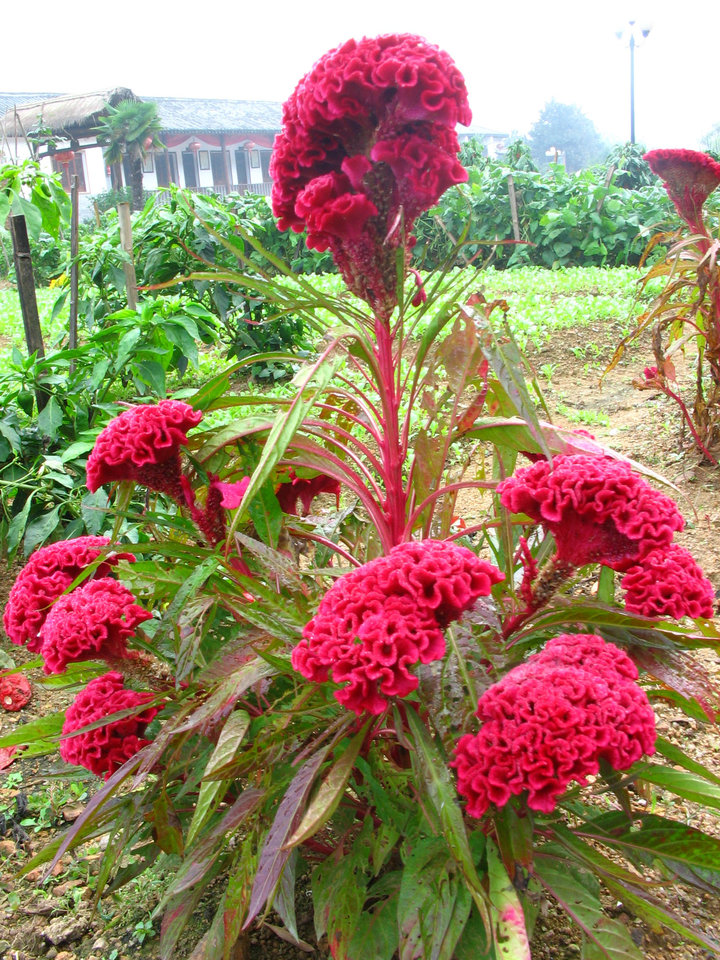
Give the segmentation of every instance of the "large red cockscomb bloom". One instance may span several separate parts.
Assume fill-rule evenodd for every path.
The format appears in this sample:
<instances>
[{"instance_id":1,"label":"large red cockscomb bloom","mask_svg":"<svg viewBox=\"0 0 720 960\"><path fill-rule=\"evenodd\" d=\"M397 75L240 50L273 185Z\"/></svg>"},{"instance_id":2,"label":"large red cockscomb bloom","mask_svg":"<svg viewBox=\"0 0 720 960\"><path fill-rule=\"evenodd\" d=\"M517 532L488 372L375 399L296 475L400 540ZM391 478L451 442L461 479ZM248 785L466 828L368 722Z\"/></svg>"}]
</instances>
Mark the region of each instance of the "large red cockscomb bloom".
<instances>
[{"instance_id":1,"label":"large red cockscomb bloom","mask_svg":"<svg viewBox=\"0 0 720 960\"><path fill-rule=\"evenodd\" d=\"M672 543L668 548L651 551L642 558L639 563L628 569L620 584L625 593L625 606L628 611L651 617L669 617L679 620L686 616L693 618L711 618L714 612L715 594L714 588L688 551Z\"/></svg>"},{"instance_id":2,"label":"large red cockscomb bloom","mask_svg":"<svg viewBox=\"0 0 720 960\"><path fill-rule=\"evenodd\" d=\"M644 157L653 172L663 180L665 188L678 213L694 232L705 233L703 218L703 206L708 197L720 184L720 164L707 154L693 150L681 149L658 149L646 153Z\"/></svg>"},{"instance_id":3,"label":"large red cockscomb bloom","mask_svg":"<svg viewBox=\"0 0 720 960\"><path fill-rule=\"evenodd\" d=\"M558 560L577 567L590 563L600 563L617 570L624 570L651 550L669 546L675 531L683 529L684 521L675 504L669 497L653 489L625 461L578 454L556 456L551 464L543 460L520 470L497 486L502 504L513 512L526 514L552 533L556 541Z\"/></svg>"},{"instance_id":4,"label":"large red cockscomb bloom","mask_svg":"<svg viewBox=\"0 0 720 960\"><path fill-rule=\"evenodd\" d=\"M42 644L40 631L53 603L62 595L82 571L98 559L110 542L108 537L86 536L69 540L56 542L43 547L34 552L18 576L10 592L3 619L6 634L13 644L26 644L30 652L39 652ZM112 566L122 559L134 561L135 557L129 553L110 553L105 556L95 572L95 577L107 577Z\"/></svg>"},{"instance_id":5,"label":"large red cockscomb bloom","mask_svg":"<svg viewBox=\"0 0 720 960\"><path fill-rule=\"evenodd\" d=\"M88 581L69 594L60 597L52 607L40 631L45 673L63 673L69 663L95 659L121 659L127 656L127 639L134 635L137 626L153 616L137 604L131 591L114 579L102 578Z\"/></svg>"},{"instance_id":6,"label":"large red cockscomb bloom","mask_svg":"<svg viewBox=\"0 0 720 960\"><path fill-rule=\"evenodd\" d=\"M457 160L458 144L455 127L458 122L467 125L471 119L464 80L448 54L413 35L390 35L348 42L326 54L301 81L284 106L282 133L276 138L271 162L273 208L281 229L308 230L308 246L321 250L330 250L349 288L373 307L380 317L387 318L396 302L396 250L410 246L413 221L451 185L467 180L467 173Z\"/></svg>"},{"instance_id":7,"label":"large red cockscomb bloom","mask_svg":"<svg viewBox=\"0 0 720 960\"><path fill-rule=\"evenodd\" d=\"M92 493L105 483L130 480L139 482L152 489L167 494L181 504L185 502L182 484L179 448L187 443L187 432L202 420L202 413L183 402L174 400L162 400L158 404L133 407L125 411L111 421L98 436L87 462L87 487Z\"/></svg>"},{"instance_id":8,"label":"large red cockscomb bloom","mask_svg":"<svg viewBox=\"0 0 720 960\"><path fill-rule=\"evenodd\" d=\"M339 702L357 713L381 713L388 705L387 696L405 696L417 687L418 679L408 669L414 665L440 659L446 650L442 629L471 607L479 597L489 595L493 585L504 577L493 565L477 558L470 550L444 541L426 540L398 545L386 556L378 558L340 577L320 602L316 615L305 627L302 640L292 653L293 667L308 679L319 682L348 683L334 694Z\"/></svg>"},{"instance_id":9,"label":"large red cockscomb bloom","mask_svg":"<svg viewBox=\"0 0 720 960\"><path fill-rule=\"evenodd\" d=\"M112 671L94 679L77 696L67 711L62 731L63 736L72 735L60 741L59 752L65 762L83 766L98 776L104 775L106 779L150 741L142 738L146 728L160 710L155 705L139 711L134 715L113 721L103 726L72 736L73 732L115 713L147 704L154 696L148 692L138 692L125 688L122 674Z\"/></svg>"},{"instance_id":10,"label":"large red cockscomb bloom","mask_svg":"<svg viewBox=\"0 0 720 960\"><path fill-rule=\"evenodd\" d=\"M459 740L453 764L457 771L459 792L467 798L467 813L481 818L492 804L503 807L512 797L527 793L527 807L549 814L572 780L584 786L588 776L599 773L599 760L604 759L616 770L626 770L644 754L654 753L655 733L654 715L644 691L634 682L638 672L625 653L596 635L563 635L550 642L546 649L509 673L479 698L477 716L484 722L478 734L467 734Z\"/></svg>"}]
</instances>

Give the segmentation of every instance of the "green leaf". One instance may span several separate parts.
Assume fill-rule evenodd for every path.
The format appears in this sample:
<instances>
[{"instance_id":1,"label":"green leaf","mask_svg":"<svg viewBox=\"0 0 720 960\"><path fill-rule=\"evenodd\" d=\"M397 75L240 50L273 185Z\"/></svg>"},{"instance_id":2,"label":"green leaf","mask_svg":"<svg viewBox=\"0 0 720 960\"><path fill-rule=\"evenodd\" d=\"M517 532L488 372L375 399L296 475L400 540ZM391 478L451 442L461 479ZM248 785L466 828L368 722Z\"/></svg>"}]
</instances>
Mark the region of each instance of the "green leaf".
<instances>
[{"instance_id":1,"label":"green leaf","mask_svg":"<svg viewBox=\"0 0 720 960\"><path fill-rule=\"evenodd\" d=\"M32 505L33 493L31 493L20 512L13 517L9 524L6 539L8 554L12 557L16 550L24 534L28 518Z\"/></svg>"},{"instance_id":2,"label":"green leaf","mask_svg":"<svg viewBox=\"0 0 720 960\"><path fill-rule=\"evenodd\" d=\"M357 756L373 721L369 719L355 735L348 745L341 750L340 758L330 769L304 814L298 826L286 843L286 847L295 847L311 837L321 828L334 812L343 796Z\"/></svg>"},{"instance_id":3,"label":"green leaf","mask_svg":"<svg viewBox=\"0 0 720 960\"><path fill-rule=\"evenodd\" d=\"M697 761L689 757L681 748L662 737L658 736L655 743L655 748L657 753L664 757L676 766L680 766L689 771L715 784L720 786L720 777L712 771Z\"/></svg>"},{"instance_id":4,"label":"green leaf","mask_svg":"<svg viewBox=\"0 0 720 960\"><path fill-rule=\"evenodd\" d=\"M58 504L54 509L47 513L43 514L26 525L23 543L23 549L26 556L29 556L36 547L42 545L57 527L59 522L59 517L60 507Z\"/></svg>"},{"instance_id":5,"label":"green leaf","mask_svg":"<svg viewBox=\"0 0 720 960\"><path fill-rule=\"evenodd\" d=\"M693 773L643 761L639 761L631 768L630 775L662 788L683 798L698 803L703 806L720 809L720 785L709 782Z\"/></svg>"},{"instance_id":6,"label":"green leaf","mask_svg":"<svg viewBox=\"0 0 720 960\"><path fill-rule=\"evenodd\" d=\"M472 899L463 879L455 869L446 844L442 838L431 837L418 839L413 845L403 869L398 901L397 913L400 930L399 960L423 960L428 957L434 957L438 960L452 960L455 947L470 914Z\"/></svg>"},{"instance_id":7,"label":"green leaf","mask_svg":"<svg viewBox=\"0 0 720 960\"><path fill-rule=\"evenodd\" d=\"M282 457L305 416L313 405L318 394L332 380L342 363L342 355L335 353L334 343L325 352L316 363L303 373L299 384L300 390L286 410L279 413L269 433L257 466L252 475L241 505L235 513L228 535L229 539L243 517L243 504L248 505L261 487L270 476L275 467Z\"/></svg>"},{"instance_id":8,"label":"green leaf","mask_svg":"<svg viewBox=\"0 0 720 960\"><path fill-rule=\"evenodd\" d=\"M598 897L585 883L581 872L568 863L560 863L543 856L537 856L532 872L596 948L595 957L605 960L643 960L626 927L621 922L608 917L604 913Z\"/></svg>"},{"instance_id":9,"label":"green leaf","mask_svg":"<svg viewBox=\"0 0 720 960\"><path fill-rule=\"evenodd\" d=\"M399 943L397 916L398 890L396 889L391 895L374 904L370 911L364 910L357 919L357 926L348 946L347 960L393 960Z\"/></svg>"},{"instance_id":10,"label":"green leaf","mask_svg":"<svg viewBox=\"0 0 720 960\"><path fill-rule=\"evenodd\" d=\"M720 839L706 834L690 826L652 814L648 814L642 817L639 828L633 828L620 833L613 831L610 835L593 832L591 823L581 833L608 846L615 847L642 855L673 861L716 873L720 879Z\"/></svg>"},{"instance_id":11,"label":"green leaf","mask_svg":"<svg viewBox=\"0 0 720 960\"><path fill-rule=\"evenodd\" d=\"M242 709L232 713L221 730L218 740L205 769L197 800L186 838L187 847L191 845L227 790L227 781L221 780L214 781L207 779L216 770L233 760L241 743L247 732L250 722L249 714Z\"/></svg>"},{"instance_id":12,"label":"green leaf","mask_svg":"<svg viewBox=\"0 0 720 960\"><path fill-rule=\"evenodd\" d=\"M173 854L182 855L184 847L183 842L183 835L179 819L164 789L153 805L153 820L155 837L161 850L167 854Z\"/></svg>"},{"instance_id":13,"label":"green leaf","mask_svg":"<svg viewBox=\"0 0 720 960\"><path fill-rule=\"evenodd\" d=\"M440 756L425 727L414 709L409 709L407 713L411 742L414 748L411 752L413 767L416 771L418 788L426 795L437 817L443 834L451 852L471 886L479 893L482 888L477 874L455 788L447 765Z\"/></svg>"},{"instance_id":14,"label":"green leaf","mask_svg":"<svg viewBox=\"0 0 720 960\"><path fill-rule=\"evenodd\" d=\"M262 541L273 548L277 548L283 521L283 514L275 492L273 483L269 480L260 487L257 494L251 503L248 511L257 533Z\"/></svg>"},{"instance_id":15,"label":"green leaf","mask_svg":"<svg viewBox=\"0 0 720 960\"><path fill-rule=\"evenodd\" d=\"M51 396L43 409L39 414L37 420L38 425L43 435L51 440L55 440L59 429L62 425L64 418L64 412L61 405L55 396Z\"/></svg>"},{"instance_id":16,"label":"green leaf","mask_svg":"<svg viewBox=\"0 0 720 960\"><path fill-rule=\"evenodd\" d=\"M503 960L531 960L529 942L523 910L516 891L498 854L497 848L489 838L487 846L489 884L496 954Z\"/></svg>"},{"instance_id":17,"label":"green leaf","mask_svg":"<svg viewBox=\"0 0 720 960\"><path fill-rule=\"evenodd\" d=\"M43 716L29 722L0 738L0 748L16 745L28 745L43 741L56 741L61 732L66 714L63 711Z\"/></svg>"}]
</instances>

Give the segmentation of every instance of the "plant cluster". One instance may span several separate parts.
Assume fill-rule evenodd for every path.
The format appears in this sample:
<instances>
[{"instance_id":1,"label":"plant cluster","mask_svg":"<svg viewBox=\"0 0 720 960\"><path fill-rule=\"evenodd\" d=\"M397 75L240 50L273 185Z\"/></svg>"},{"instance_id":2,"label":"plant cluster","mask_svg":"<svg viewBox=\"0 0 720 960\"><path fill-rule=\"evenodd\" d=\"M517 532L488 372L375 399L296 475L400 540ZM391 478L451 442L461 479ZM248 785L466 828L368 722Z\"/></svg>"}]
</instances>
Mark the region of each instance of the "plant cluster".
<instances>
[{"instance_id":1,"label":"plant cluster","mask_svg":"<svg viewBox=\"0 0 720 960\"><path fill-rule=\"evenodd\" d=\"M623 355L626 345L636 339L642 331L651 328L655 365L645 368L644 376L633 382L638 389L660 391L676 403L698 449L706 459L717 465L717 450L720 443L720 274L717 257L720 240L706 221L706 203L720 183L720 164L707 154L683 149L658 149L644 155L652 171L659 177L683 224L679 232L657 234L648 242L648 254L659 244L668 245L666 255L648 270L642 281L643 287L657 278L664 278L664 287L639 318L635 327L620 343L608 368L612 369ZM691 411L685 402L678 384L673 356L691 344L695 347L695 394Z\"/></svg>"},{"instance_id":2,"label":"plant cluster","mask_svg":"<svg viewBox=\"0 0 720 960\"><path fill-rule=\"evenodd\" d=\"M160 957L177 956L177 944L202 896L214 885L217 911L194 955L227 960L245 929L262 922L301 947L295 905L296 882L309 881L316 933L337 960L416 958L526 960L540 901L553 897L578 925L587 957L641 958L625 925L602 912L599 881L637 916L717 951L720 943L655 895L655 886L680 880L706 891L720 889L720 840L673 818L661 802L649 812L637 803L638 781L717 808L720 780L656 732L653 704L668 699L697 719L714 720L718 692L687 650L717 644L709 583L692 562L672 541L684 522L674 502L650 485L640 470L580 432L557 430L548 422L536 382L529 387L500 302L489 302L448 270L422 284L409 263L414 216L454 179L455 122L470 119L463 79L447 55L415 36L398 35L347 43L323 57L288 100L273 201L283 226L311 228L311 242L328 246L358 301L321 292L273 258L279 281L257 270L260 245L245 231L225 240L245 269L214 274L248 296L273 297L279 308L330 315L320 353L300 367L292 394L274 399L275 419L260 414L256 398L231 393L226 371L183 399L133 406L112 420L98 436L87 465L88 488L114 497L114 528L107 542L72 540L38 549L16 582L5 617L10 638L41 651L46 672L83 685L66 714L45 717L0 740L39 752L60 739L61 755L106 778L68 833L29 861L28 869L106 834L95 896L117 889L164 857L171 868L161 904ZM473 490L484 517L473 527L458 517L458 494ZM643 576L663 582L647 608ZM139 514L130 497L136 483L147 491ZM616 598L615 573L628 600Z\"/></svg>"}]
</instances>

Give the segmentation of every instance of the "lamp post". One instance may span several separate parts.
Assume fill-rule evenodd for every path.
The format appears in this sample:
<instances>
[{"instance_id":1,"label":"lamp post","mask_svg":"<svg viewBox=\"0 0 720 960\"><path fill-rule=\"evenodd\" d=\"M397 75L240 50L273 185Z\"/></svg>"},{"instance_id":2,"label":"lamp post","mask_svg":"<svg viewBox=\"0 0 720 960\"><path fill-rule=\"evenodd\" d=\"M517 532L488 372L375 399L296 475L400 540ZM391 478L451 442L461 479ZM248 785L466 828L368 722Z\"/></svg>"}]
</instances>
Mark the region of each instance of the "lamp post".
<instances>
[{"instance_id":1,"label":"lamp post","mask_svg":"<svg viewBox=\"0 0 720 960\"><path fill-rule=\"evenodd\" d=\"M649 25L639 27L635 20L630 20L626 28L617 32L618 38L628 43L630 51L630 143L635 145L635 49L649 34L651 29Z\"/></svg>"}]
</instances>

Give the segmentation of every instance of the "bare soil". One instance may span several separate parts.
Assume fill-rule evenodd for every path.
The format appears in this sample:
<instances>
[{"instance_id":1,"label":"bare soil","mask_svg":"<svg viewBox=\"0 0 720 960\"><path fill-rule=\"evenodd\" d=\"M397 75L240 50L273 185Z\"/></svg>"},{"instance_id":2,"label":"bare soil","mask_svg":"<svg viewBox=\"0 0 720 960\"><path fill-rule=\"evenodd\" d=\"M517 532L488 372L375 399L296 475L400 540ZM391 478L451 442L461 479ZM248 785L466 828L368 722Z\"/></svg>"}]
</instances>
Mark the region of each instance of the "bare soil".
<instances>
[{"instance_id":1,"label":"bare soil","mask_svg":"<svg viewBox=\"0 0 720 960\"><path fill-rule=\"evenodd\" d=\"M599 387L600 375L620 335L619 329L595 327L563 332L531 357L545 390L556 423L586 429L608 445L663 474L677 489L675 494L688 523L678 540L692 552L720 593L720 470L702 463L696 452L683 439L675 406L660 394L633 390L631 382L651 359L646 343L632 349ZM51 823L36 833L0 825L0 921L0 957L4 960L27 960L44 957L54 960L121 960L158 958L157 940L148 931L143 943L139 923L145 918L159 890L139 887L135 901L104 901L97 912L91 911L93 876L100 854L64 861L56 875L40 887L39 873L19 881L14 875L31 851L40 848L79 808L60 792L57 810L52 811ZM606 910L625 923L647 960L700 960L711 955L705 950L666 932L651 930L620 903L606 899ZM659 709L659 731L720 775L718 729L695 722L671 708ZM534 960L576 960L581 954L580 938L563 915L546 904L541 911L531 947ZM0 809L46 786L49 778L63 766L54 757L18 761L0 773ZM308 954L280 940L266 927L239 943L233 960L298 960ZM680 914L692 918L708 934L720 937L720 899L672 890L667 899ZM36 686L33 700L21 713L1 715L2 731L63 706L69 695ZM720 836L720 820L692 805L660 797L659 804L672 804L671 815ZM313 943L311 908L306 896L300 893L298 911L301 935ZM193 929L196 937L206 930L214 908L209 897L199 905ZM480 502L466 496L458 506L468 524L482 519ZM703 654L704 664L715 676L720 672L716 654ZM6 571L0 583L0 606L14 577ZM19 662L25 652L5 642L5 650ZM679 373L690 382L694 371L680 363ZM320 946L312 955L326 957L328 952ZM11 774L22 773L22 783L14 784Z\"/></svg>"}]
</instances>

